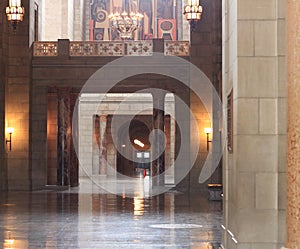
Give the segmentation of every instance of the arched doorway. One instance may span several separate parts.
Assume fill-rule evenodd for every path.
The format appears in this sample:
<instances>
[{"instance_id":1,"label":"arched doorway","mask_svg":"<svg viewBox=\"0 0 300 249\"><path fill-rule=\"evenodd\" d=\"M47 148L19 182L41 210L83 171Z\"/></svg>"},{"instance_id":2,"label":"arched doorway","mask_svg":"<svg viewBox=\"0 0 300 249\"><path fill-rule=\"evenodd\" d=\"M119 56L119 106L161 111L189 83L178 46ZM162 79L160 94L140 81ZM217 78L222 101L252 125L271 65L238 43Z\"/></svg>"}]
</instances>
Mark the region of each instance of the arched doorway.
<instances>
[{"instance_id":1,"label":"arched doorway","mask_svg":"<svg viewBox=\"0 0 300 249\"><path fill-rule=\"evenodd\" d=\"M138 152L146 152L150 153L150 143L149 138L152 128L152 116L148 115L139 115L134 117L134 119L130 122L129 127L129 139L132 146L129 146L126 142L125 136L127 135L124 129L120 129L118 133L118 138L119 136L118 142L120 143L122 150L121 152L117 152L117 170L120 174L132 177L139 176L143 167L136 162L130 160L126 158L126 154L132 154L133 157L137 157L139 155ZM127 126L128 124L124 125Z\"/></svg>"}]
</instances>

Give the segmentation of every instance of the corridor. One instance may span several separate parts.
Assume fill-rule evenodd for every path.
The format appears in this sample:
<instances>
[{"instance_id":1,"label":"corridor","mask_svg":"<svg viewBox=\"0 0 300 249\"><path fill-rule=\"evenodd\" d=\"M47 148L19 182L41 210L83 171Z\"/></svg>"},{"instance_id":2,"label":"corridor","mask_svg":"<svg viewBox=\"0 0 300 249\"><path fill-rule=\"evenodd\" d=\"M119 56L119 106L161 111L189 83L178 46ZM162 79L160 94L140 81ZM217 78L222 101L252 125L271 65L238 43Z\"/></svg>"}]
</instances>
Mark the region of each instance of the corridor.
<instances>
[{"instance_id":1,"label":"corridor","mask_svg":"<svg viewBox=\"0 0 300 249\"><path fill-rule=\"evenodd\" d=\"M79 248L91 249L126 248L130 249L139 248L143 249L162 248L218 249L221 242L222 202L209 201L198 193L185 194L171 190L161 195L148 198L140 197L138 193L132 198L106 193L98 187L90 185L89 180L81 180L80 187L69 190L59 190L49 189L41 191L27 192L9 192L0 194L0 248L26 249L45 248L45 249L66 248L74 249Z\"/></svg>"}]
</instances>

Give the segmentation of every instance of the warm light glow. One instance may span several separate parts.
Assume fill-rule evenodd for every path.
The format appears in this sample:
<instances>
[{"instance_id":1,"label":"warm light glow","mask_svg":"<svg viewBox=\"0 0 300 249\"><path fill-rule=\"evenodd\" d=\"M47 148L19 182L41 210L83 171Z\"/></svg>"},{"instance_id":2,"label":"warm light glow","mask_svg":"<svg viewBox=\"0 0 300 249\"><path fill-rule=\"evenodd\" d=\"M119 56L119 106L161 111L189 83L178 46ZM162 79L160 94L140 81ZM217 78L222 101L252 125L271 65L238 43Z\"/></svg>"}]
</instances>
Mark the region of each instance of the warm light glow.
<instances>
[{"instance_id":1,"label":"warm light glow","mask_svg":"<svg viewBox=\"0 0 300 249\"><path fill-rule=\"evenodd\" d=\"M206 128L204 128L204 132L207 134L213 133L212 132L212 128L208 127Z\"/></svg>"},{"instance_id":2,"label":"warm light glow","mask_svg":"<svg viewBox=\"0 0 300 249\"><path fill-rule=\"evenodd\" d=\"M145 146L144 143L143 143L139 140L138 139L134 139L134 144L135 144L143 148Z\"/></svg>"},{"instance_id":3,"label":"warm light glow","mask_svg":"<svg viewBox=\"0 0 300 249\"><path fill-rule=\"evenodd\" d=\"M4 240L4 249L13 249L14 242L15 240L11 238L11 235L9 231L8 233L8 238Z\"/></svg>"},{"instance_id":4,"label":"warm light glow","mask_svg":"<svg viewBox=\"0 0 300 249\"><path fill-rule=\"evenodd\" d=\"M201 19L201 17L203 9L201 5L199 0L188 0L187 3L188 4L184 6L184 13L186 20L190 21L197 21Z\"/></svg>"},{"instance_id":5,"label":"warm light glow","mask_svg":"<svg viewBox=\"0 0 300 249\"><path fill-rule=\"evenodd\" d=\"M8 21L12 22L14 26L14 29L17 22L23 21L23 18L25 11L24 7L20 6L22 5L21 0L9 0L9 5L10 6L6 7L6 13Z\"/></svg>"},{"instance_id":6,"label":"warm light glow","mask_svg":"<svg viewBox=\"0 0 300 249\"><path fill-rule=\"evenodd\" d=\"M7 127L6 130L7 133L14 133L14 128L12 127Z\"/></svg>"},{"instance_id":7,"label":"warm light glow","mask_svg":"<svg viewBox=\"0 0 300 249\"><path fill-rule=\"evenodd\" d=\"M134 215L139 216L143 215L144 211L144 199L140 197L134 197Z\"/></svg>"},{"instance_id":8,"label":"warm light glow","mask_svg":"<svg viewBox=\"0 0 300 249\"><path fill-rule=\"evenodd\" d=\"M125 10L124 12L120 14L121 13L115 12L117 13L112 13L109 15L110 23L111 28L119 33L121 39L132 39L133 33L135 31L140 29L141 27L143 16L141 13L137 12L132 12L128 14Z\"/></svg>"},{"instance_id":9,"label":"warm light glow","mask_svg":"<svg viewBox=\"0 0 300 249\"><path fill-rule=\"evenodd\" d=\"M3 242L8 245L13 245L14 243L14 239L7 239Z\"/></svg>"}]
</instances>

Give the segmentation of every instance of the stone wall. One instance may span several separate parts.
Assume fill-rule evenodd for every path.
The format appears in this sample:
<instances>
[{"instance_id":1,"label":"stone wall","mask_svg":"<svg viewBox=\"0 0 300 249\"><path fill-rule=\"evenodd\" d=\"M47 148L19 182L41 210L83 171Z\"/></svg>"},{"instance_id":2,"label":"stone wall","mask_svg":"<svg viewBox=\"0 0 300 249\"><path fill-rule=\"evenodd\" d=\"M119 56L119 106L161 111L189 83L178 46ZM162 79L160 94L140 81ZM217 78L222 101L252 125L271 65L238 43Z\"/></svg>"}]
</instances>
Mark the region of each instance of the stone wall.
<instances>
[{"instance_id":1,"label":"stone wall","mask_svg":"<svg viewBox=\"0 0 300 249\"><path fill-rule=\"evenodd\" d=\"M225 152L223 160L224 166L225 201L224 206L224 224L227 230L224 231L224 248L276 248L283 243L285 235L285 220L284 216L285 202L285 135L286 131L285 118L286 93L285 88L285 9L285 0L271 0L250 2L227 0L223 7L223 92L224 114L227 109L227 95L233 89L233 153ZM229 235L230 230L233 236Z\"/></svg>"},{"instance_id":2,"label":"stone wall","mask_svg":"<svg viewBox=\"0 0 300 249\"><path fill-rule=\"evenodd\" d=\"M4 10L6 6L3 0L0 4L0 17L1 15L0 22L0 142L1 140L0 149L0 190L3 190L7 188L7 166L5 160L6 155L5 144L5 84L6 80L5 79L6 74L7 56L6 57L8 44L7 35L7 27L5 17Z\"/></svg>"},{"instance_id":3,"label":"stone wall","mask_svg":"<svg viewBox=\"0 0 300 249\"><path fill-rule=\"evenodd\" d=\"M41 41L55 41L58 39L65 39L76 40L80 41L85 40L85 35L84 16L85 4L89 5L89 1L79 0L52 0L50 1L44 0L42 4L41 13L42 17L42 21L41 25L42 27L42 32Z\"/></svg>"},{"instance_id":4,"label":"stone wall","mask_svg":"<svg viewBox=\"0 0 300 249\"><path fill-rule=\"evenodd\" d=\"M83 21L84 19L84 7L85 1L83 0L75 0L73 8L74 8L74 24L73 22L74 28L74 40L77 41L83 41L85 40L84 33L86 33L82 30L85 28L84 25Z\"/></svg>"},{"instance_id":5,"label":"stone wall","mask_svg":"<svg viewBox=\"0 0 300 249\"><path fill-rule=\"evenodd\" d=\"M57 166L58 162L57 153L57 147L58 125L58 105L57 101L58 97L56 92L51 93L51 92L48 93L47 110L47 167L47 180L47 184L50 185L56 185L57 183Z\"/></svg>"},{"instance_id":6,"label":"stone wall","mask_svg":"<svg viewBox=\"0 0 300 249\"><path fill-rule=\"evenodd\" d=\"M130 117L138 113L140 115L152 115L153 103L151 94L146 95L138 95L138 93L134 99L127 100L131 97L111 97L111 99L108 97L100 102L99 101L99 95L94 95L80 98L79 107L79 159L81 166L80 176L84 176L86 175L91 176L99 173L99 170L94 170L92 166L94 165L93 160L93 142L92 138L93 130L94 115L103 116L113 115L127 115ZM175 114L175 106L174 97L168 95L166 98L165 107L165 113L174 116ZM173 143L172 155L173 155L172 162L174 161L174 133L173 135L172 141ZM116 160L110 165L115 169L116 167ZM112 144L107 141L107 146L117 146ZM171 156L170 151L166 154L166 158ZM112 153L108 153L112 159L115 155ZM111 171L110 176L114 176L116 172ZM174 127L172 127L172 131L175 132ZM99 167L99 162L95 165ZM127 121L126 116L123 119ZM165 166L168 168L169 164ZM168 149L170 150L170 144Z\"/></svg>"},{"instance_id":7,"label":"stone wall","mask_svg":"<svg viewBox=\"0 0 300 249\"><path fill-rule=\"evenodd\" d=\"M62 11L63 11L61 3L62 1L68 3L68 1L66 0L59 0L51 1L43 0L48 2L46 3L48 4L44 4L43 9L43 14L42 12L43 17L42 26L42 35L41 40L44 41L55 41L58 39L67 38L62 36L62 16L63 15ZM68 16L66 12L64 16L65 18ZM66 18L65 23L67 20Z\"/></svg>"},{"instance_id":8,"label":"stone wall","mask_svg":"<svg viewBox=\"0 0 300 249\"><path fill-rule=\"evenodd\" d=\"M220 92L219 86L221 83L221 78L219 77L221 68L221 22L221 1L210 1L204 0L200 2L203 7L203 12L201 20L196 25L195 30L191 32L191 62L199 68L209 79L215 87L217 92ZM196 143L192 139L200 139L200 146L198 156L194 166L191 172L192 179L190 181L191 185L190 187L191 191L200 190L208 194L207 187L207 183L222 183L222 168L218 167L215 173L204 183L200 184L198 179L204 163L208 155L206 139L207 140L204 130L205 127L214 127L215 133L216 136L219 132L218 116L214 122L213 119L212 113L206 110L198 96L191 91L190 100L190 104L191 110L197 121L199 134L196 137L194 131L191 142L191 146Z\"/></svg>"},{"instance_id":9,"label":"stone wall","mask_svg":"<svg viewBox=\"0 0 300 249\"><path fill-rule=\"evenodd\" d=\"M5 117L6 125L14 127L15 131L12 135L12 150L7 154L8 170L8 187L10 190L17 189L21 189L23 190L30 189L30 183L29 150L29 95L31 73L30 66L30 48L29 39L30 21L31 18L28 14L24 16L24 20L18 24L15 33L10 26L8 33L8 38L9 46L7 50L7 69L5 94L6 96L5 105ZM23 2L25 9L29 10L31 4L28 0Z\"/></svg>"}]
</instances>

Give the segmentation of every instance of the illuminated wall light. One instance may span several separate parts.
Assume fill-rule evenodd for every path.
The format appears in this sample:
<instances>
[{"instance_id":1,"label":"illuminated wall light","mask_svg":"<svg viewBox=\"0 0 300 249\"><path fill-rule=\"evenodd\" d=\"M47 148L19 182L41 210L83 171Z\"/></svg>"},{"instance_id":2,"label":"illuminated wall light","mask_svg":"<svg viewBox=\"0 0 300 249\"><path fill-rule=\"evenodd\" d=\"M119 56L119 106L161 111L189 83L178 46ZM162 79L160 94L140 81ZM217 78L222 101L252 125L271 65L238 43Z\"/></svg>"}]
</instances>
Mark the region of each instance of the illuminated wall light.
<instances>
[{"instance_id":1,"label":"illuminated wall light","mask_svg":"<svg viewBox=\"0 0 300 249\"><path fill-rule=\"evenodd\" d=\"M207 151L209 151L209 143L213 141L211 140L210 140L209 136L212 132L212 128L210 127L206 127L208 128L204 128L204 132L206 133L207 137Z\"/></svg>"},{"instance_id":2,"label":"illuminated wall light","mask_svg":"<svg viewBox=\"0 0 300 249\"><path fill-rule=\"evenodd\" d=\"M12 23L14 31L15 29L16 31L16 26L18 23L19 22L23 21L24 14L25 12L25 8L23 7L22 6L21 0L9 0L9 5L10 6L6 7L6 13L8 21Z\"/></svg>"},{"instance_id":3,"label":"illuminated wall light","mask_svg":"<svg viewBox=\"0 0 300 249\"><path fill-rule=\"evenodd\" d=\"M183 14L185 15L186 20L188 20L191 26L191 30L194 31L195 29L196 24L201 18L201 17L203 10L202 6L200 4L200 0L188 0L187 3L188 4L184 6L184 10Z\"/></svg>"},{"instance_id":4,"label":"illuminated wall light","mask_svg":"<svg viewBox=\"0 0 300 249\"><path fill-rule=\"evenodd\" d=\"M10 134L9 135L9 139L6 139L6 144L10 143L9 144L9 151L11 151L12 147L12 133L14 133L14 128L12 127L7 127L6 129L6 133Z\"/></svg>"},{"instance_id":5,"label":"illuminated wall light","mask_svg":"<svg viewBox=\"0 0 300 249\"><path fill-rule=\"evenodd\" d=\"M138 139L134 139L134 144L135 144L143 148L145 146L144 143L143 143L139 140Z\"/></svg>"},{"instance_id":6,"label":"illuminated wall light","mask_svg":"<svg viewBox=\"0 0 300 249\"><path fill-rule=\"evenodd\" d=\"M8 232L8 238L4 240L4 249L13 249L13 247L15 240L11 238L11 234L12 233Z\"/></svg>"}]
</instances>

